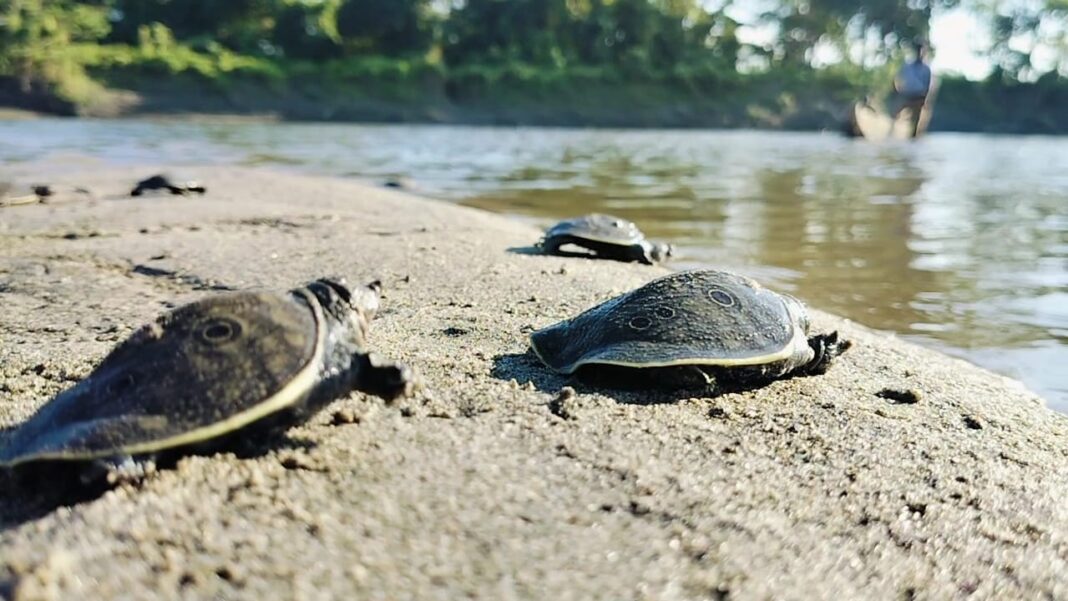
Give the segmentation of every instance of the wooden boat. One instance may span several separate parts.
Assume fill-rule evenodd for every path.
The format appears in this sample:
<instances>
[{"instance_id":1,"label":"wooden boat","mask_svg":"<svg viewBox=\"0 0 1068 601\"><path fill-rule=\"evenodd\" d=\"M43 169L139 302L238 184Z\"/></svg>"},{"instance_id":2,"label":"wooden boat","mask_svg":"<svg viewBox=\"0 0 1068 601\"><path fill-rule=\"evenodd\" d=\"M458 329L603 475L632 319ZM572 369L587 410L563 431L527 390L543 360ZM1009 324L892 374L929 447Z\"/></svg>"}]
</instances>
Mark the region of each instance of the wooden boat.
<instances>
[{"instance_id":1,"label":"wooden boat","mask_svg":"<svg viewBox=\"0 0 1068 601\"><path fill-rule=\"evenodd\" d=\"M920 110L920 119L914 120L914 110L908 107L900 112L896 120L865 102L857 102L853 106L848 116L846 126L846 134L852 137L861 137L873 141L880 141L888 139L894 139L905 140L923 133L919 126L922 121L925 127L922 113L927 111Z\"/></svg>"}]
</instances>

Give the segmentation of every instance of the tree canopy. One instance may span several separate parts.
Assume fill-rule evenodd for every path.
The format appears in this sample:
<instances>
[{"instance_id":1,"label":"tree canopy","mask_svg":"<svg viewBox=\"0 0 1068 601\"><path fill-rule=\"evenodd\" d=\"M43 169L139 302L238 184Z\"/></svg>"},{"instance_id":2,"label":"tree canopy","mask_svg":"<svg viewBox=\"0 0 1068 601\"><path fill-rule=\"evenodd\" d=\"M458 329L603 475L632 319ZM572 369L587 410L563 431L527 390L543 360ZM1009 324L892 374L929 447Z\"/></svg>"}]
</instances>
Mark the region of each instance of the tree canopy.
<instances>
[{"instance_id":1,"label":"tree canopy","mask_svg":"<svg viewBox=\"0 0 1068 601\"><path fill-rule=\"evenodd\" d=\"M836 56L836 63L867 69L899 57L904 41L927 36L934 13L959 6L983 18L990 28L989 56L999 78L1012 81L1034 79L1050 70L1064 75L1068 65L1068 0L849 0L769 0L740 9L729 0L713 3L700 0L226 0L0 0L0 72L29 83L64 46L80 41L133 46L162 37L195 51L212 50L271 60L320 61L358 57L431 57L447 66L513 64L550 68L599 65L620 73L661 72L682 66L715 69L725 72L782 67L822 67L817 56ZM772 32L763 43L743 42L739 34L745 26Z\"/></svg>"},{"instance_id":2,"label":"tree canopy","mask_svg":"<svg viewBox=\"0 0 1068 601\"><path fill-rule=\"evenodd\" d=\"M857 54L848 50L862 47L861 60L894 55L901 41L928 34L933 12L958 6L962 0L772 0L760 4L768 8L750 23L736 23L724 7L713 11L697 0L453 0L452 4L433 0L103 0L77 2L69 0L0 0L0 49L31 45L48 36L98 36L105 42L137 43L139 30L158 22L172 31L176 39L194 43L216 42L236 52L275 53L304 58L367 54L409 55L440 46L447 61L487 61L520 60L536 64L594 64L636 62L656 66L714 58L729 59L733 52L716 52L720 45L737 45L735 34L738 25L759 25L775 29L774 40L753 49L779 63L810 63L813 49L820 44L840 47L843 60L854 60ZM991 54L998 65L1015 76L1032 67L1029 57L1039 45L1064 54L1065 27L1055 25L1068 18L1068 1L1044 0L1037 2L998 2L994 0L963 0L966 8L986 18L991 32Z\"/></svg>"}]
</instances>

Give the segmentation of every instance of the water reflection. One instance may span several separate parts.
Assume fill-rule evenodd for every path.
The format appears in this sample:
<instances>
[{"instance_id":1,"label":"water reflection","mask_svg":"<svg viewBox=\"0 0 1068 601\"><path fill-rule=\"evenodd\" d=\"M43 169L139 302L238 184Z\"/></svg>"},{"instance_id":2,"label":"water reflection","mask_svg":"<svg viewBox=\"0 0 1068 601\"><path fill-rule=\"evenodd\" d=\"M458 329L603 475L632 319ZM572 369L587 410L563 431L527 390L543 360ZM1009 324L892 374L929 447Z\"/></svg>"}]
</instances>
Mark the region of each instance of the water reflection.
<instances>
[{"instance_id":1,"label":"water reflection","mask_svg":"<svg viewBox=\"0 0 1068 601\"><path fill-rule=\"evenodd\" d=\"M709 265L742 271L799 296L814 305L966 358L1024 380L1062 411L1068 407L1068 269L1068 139L934 135L919 143L878 146L827 135L753 132L621 131L394 126L48 121L0 123L0 163L76 151L114 162L231 162L373 178L401 177L414 182L422 192L483 208L519 215L541 226L582 212L603 211L637 221L650 236L674 242L682 251L678 267Z\"/></svg>"}]
</instances>

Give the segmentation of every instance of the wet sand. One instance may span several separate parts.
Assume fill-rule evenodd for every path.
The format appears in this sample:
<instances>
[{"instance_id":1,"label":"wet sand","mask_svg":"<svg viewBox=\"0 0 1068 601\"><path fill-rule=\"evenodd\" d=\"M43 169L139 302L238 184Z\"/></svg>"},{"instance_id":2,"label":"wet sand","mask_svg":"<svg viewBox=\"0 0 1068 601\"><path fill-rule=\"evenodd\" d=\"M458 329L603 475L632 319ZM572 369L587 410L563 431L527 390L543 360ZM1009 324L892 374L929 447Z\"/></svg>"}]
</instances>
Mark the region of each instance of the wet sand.
<instances>
[{"instance_id":1,"label":"wet sand","mask_svg":"<svg viewBox=\"0 0 1068 601\"><path fill-rule=\"evenodd\" d=\"M3 479L0 489L0 597L23 599L128 598L592 599L781 598L1060 598L1068 596L1068 417L1053 413L1016 382L826 314L814 314L816 329L836 329L856 343L824 376L779 381L762 388L709 399L595 389L548 373L528 351L527 333L667 272L660 268L523 254L539 232L505 218L350 181L208 166L179 172L209 185L206 197L120 197L148 171L94 170L64 174L63 181L93 188L98 199L0 209L0 429L23 421L45 400L84 376L113 345L166 308L227 288L262 286L287 289L321 275L343 275L354 282L382 279L386 298L370 334L375 350L416 367L424 382L423 393L392 405L358 394L337 402L274 447L250 458L226 454L187 458L145 480L69 506ZM569 384L578 394L557 396Z\"/></svg>"}]
</instances>

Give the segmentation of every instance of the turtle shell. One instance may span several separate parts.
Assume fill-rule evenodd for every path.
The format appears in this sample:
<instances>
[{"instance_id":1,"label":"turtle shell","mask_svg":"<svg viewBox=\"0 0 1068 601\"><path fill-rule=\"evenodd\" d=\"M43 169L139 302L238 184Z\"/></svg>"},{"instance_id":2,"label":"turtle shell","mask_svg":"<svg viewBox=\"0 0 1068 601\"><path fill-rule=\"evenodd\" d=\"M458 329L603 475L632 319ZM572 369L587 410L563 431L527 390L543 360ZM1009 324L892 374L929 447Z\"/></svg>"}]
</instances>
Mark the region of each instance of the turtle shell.
<instances>
[{"instance_id":1,"label":"turtle shell","mask_svg":"<svg viewBox=\"0 0 1068 601\"><path fill-rule=\"evenodd\" d=\"M42 460L85 459L144 454L207 441L238 429L304 400L320 379L328 323L318 297L305 287L287 293L243 292L211 297L179 308L146 325L112 351L86 379L51 400L15 432L9 444L0 451L0 466Z\"/></svg>"},{"instance_id":2,"label":"turtle shell","mask_svg":"<svg viewBox=\"0 0 1068 601\"><path fill-rule=\"evenodd\" d=\"M746 277L714 270L703 270L677 273L657 279L639 288L598 305L575 317L534 332L531 336L531 347L543 362L558 373L571 374L582 366L595 364L645 368L683 365L736 366L756 366L783 360L791 356L798 336L804 337L808 322L799 302L766 289Z\"/></svg>"},{"instance_id":3,"label":"turtle shell","mask_svg":"<svg viewBox=\"0 0 1068 601\"><path fill-rule=\"evenodd\" d=\"M174 195L184 195L192 193L202 194L206 193L206 187L194 180L176 183L169 177L163 174L157 174L140 181L136 185L130 192L130 196L142 196L146 191L165 190Z\"/></svg>"},{"instance_id":4,"label":"turtle shell","mask_svg":"<svg viewBox=\"0 0 1068 601\"><path fill-rule=\"evenodd\" d=\"M547 239L566 236L570 236L603 243L631 246L644 240L644 235L633 222L614 216L602 214L590 214L584 216L561 221L545 232L544 238Z\"/></svg>"}]
</instances>

